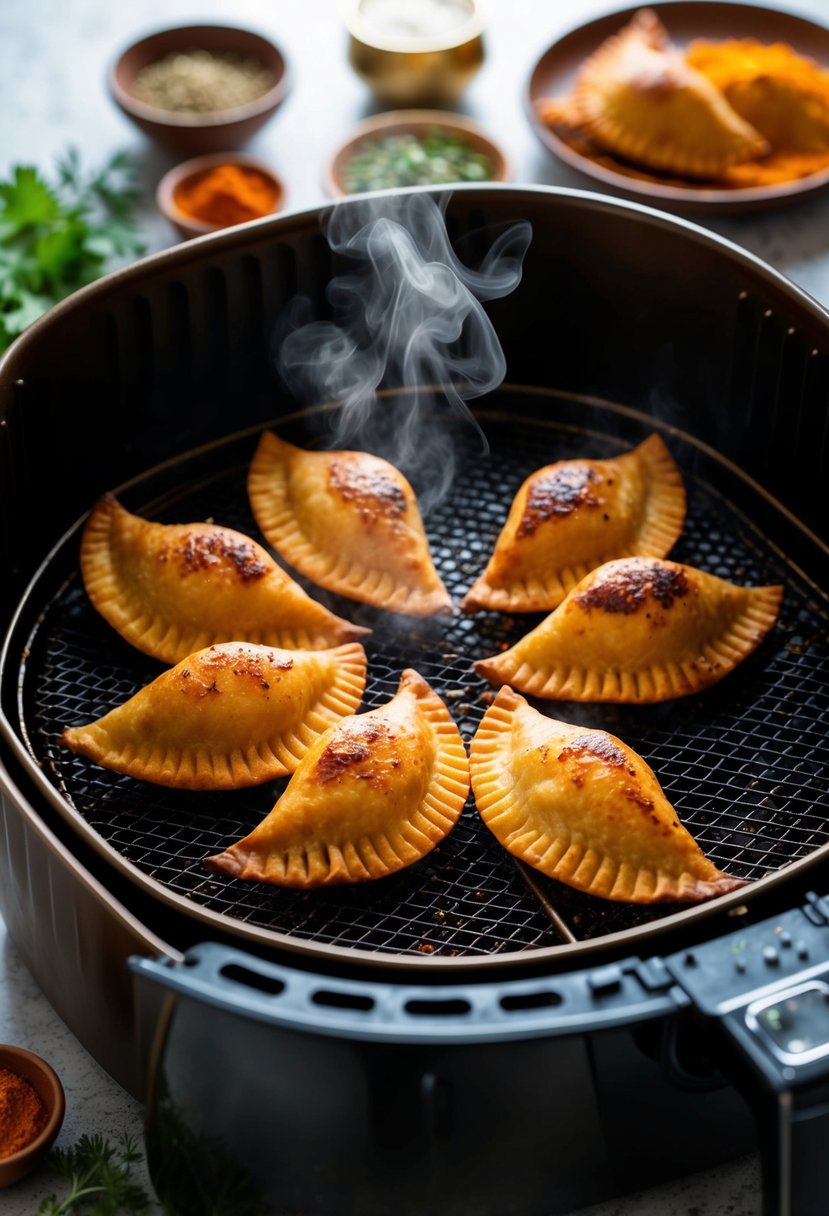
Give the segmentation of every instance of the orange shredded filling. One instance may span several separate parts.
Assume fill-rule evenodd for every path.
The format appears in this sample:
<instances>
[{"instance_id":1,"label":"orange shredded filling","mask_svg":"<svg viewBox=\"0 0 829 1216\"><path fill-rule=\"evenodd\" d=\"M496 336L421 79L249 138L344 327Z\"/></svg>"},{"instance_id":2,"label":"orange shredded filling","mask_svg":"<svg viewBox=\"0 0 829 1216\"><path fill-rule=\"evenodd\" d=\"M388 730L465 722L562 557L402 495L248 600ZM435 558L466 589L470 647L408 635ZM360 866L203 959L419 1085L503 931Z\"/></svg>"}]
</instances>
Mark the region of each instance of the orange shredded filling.
<instances>
[{"instance_id":1,"label":"orange shredded filling","mask_svg":"<svg viewBox=\"0 0 829 1216\"><path fill-rule=\"evenodd\" d=\"M739 115L757 129L771 144L771 156L739 166L723 175L727 181L745 185L774 183L799 178L829 166L829 74L810 58L796 54L791 47L782 43L764 45L751 38L715 43L700 41L691 44L686 54L689 64L708 77Z\"/></svg>"},{"instance_id":2,"label":"orange shredded filling","mask_svg":"<svg viewBox=\"0 0 829 1216\"><path fill-rule=\"evenodd\" d=\"M764 44L755 39L745 38L715 42L698 39L688 45L684 58L689 65L707 76L718 89L725 91L731 84L755 79L762 76L789 84L805 94L812 93L819 95L829 106L829 74L812 59L798 54L786 43Z\"/></svg>"}]
</instances>

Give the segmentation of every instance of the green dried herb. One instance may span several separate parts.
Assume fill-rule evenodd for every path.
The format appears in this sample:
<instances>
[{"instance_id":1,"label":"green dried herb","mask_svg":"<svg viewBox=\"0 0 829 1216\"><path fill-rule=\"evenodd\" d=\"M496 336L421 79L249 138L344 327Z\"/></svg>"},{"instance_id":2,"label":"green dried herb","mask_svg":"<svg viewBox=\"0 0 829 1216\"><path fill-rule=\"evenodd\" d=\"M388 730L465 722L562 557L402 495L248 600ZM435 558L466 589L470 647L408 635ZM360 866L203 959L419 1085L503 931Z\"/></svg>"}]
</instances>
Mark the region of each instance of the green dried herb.
<instances>
[{"instance_id":1,"label":"green dried herb","mask_svg":"<svg viewBox=\"0 0 829 1216\"><path fill-rule=\"evenodd\" d=\"M484 181L492 178L493 166L486 154L479 151L461 136L438 128L431 128L423 135L408 132L383 134L367 138L360 144L343 168L344 185L348 193L415 185Z\"/></svg>"}]
</instances>

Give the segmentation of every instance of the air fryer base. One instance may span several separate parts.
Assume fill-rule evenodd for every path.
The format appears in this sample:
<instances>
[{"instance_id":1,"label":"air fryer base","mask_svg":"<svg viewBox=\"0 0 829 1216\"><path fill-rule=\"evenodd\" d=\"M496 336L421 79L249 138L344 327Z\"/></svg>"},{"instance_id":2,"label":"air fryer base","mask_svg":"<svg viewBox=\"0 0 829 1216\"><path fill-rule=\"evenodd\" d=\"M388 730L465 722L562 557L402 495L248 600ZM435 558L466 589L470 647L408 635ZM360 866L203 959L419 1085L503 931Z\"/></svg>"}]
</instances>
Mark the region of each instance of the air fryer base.
<instances>
[{"instance_id":1,"label":"air fryer base","mask_svg":"<svg viewBox=\"0 0 829 1216\"><path fill-rule=\"evenodd\" d=\"M391 1043L297 1032L243 1017L198 1000L179 998L166 1011L147 1110L147 1159L159 1197L180 1216L202 1216L208 1196L235 1185L261 1198L263 1211L279 1216L414 1216L439 1212L443 1216L549 1216L717 1163L752 1148L751 1119L745 1104L729 1086L687 1093L669 1085L659 1064L646 1056L636 1038L643 1028L561 1038L523 1038L487 1043ZM257 1095L256 1077L268 1076L267 1097ZM646 1028L658 1039L665 1027Z\"/></svg>"}]
</instances>

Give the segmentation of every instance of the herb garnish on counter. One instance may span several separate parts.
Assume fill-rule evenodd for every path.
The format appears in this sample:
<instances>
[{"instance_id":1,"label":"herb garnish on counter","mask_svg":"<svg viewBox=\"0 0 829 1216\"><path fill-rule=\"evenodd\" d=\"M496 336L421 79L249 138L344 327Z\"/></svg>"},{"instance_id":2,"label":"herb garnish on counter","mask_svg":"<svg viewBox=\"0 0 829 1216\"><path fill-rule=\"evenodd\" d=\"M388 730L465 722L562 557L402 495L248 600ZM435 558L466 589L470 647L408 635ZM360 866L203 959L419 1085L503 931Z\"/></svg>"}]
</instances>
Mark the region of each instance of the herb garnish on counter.
<instances>
[{"instance_id":1,"label":"herb garnish on counter","mask_svg":"<svg viewBox=\"0 0 829 1216\"><path fill-rule=\"evenodd\" d=\"M53 1194L42 1201L36 1216L68 1216L82 1213L86 1216L128 1216L147 1211L151 1201L144 1188L131 1177L132 1165L142 1160L142 1155L133 1138L125 1134L114 1144L99 1135L84 1135L69 1149L53 1149L49 1157L50 1168L64 1178L69 1188L63 1199Z\"/></svg>"},{"instance_id":2,"label":"herb garnish on counter","mask_svg":"<svg viewBox=\"0 0 829 1216\"><path fill-rule=\"evenodd\" d=\"M436 127L423 134L403 131L377 135L365 139L344 166L343 176L348 193L423 184L436 184L467 181L479 182L489 180L493 174L493 166L489 158L460 135Z\"/></svg>"},{"instance_id":3,"label":"herb garnish on counter","mask_svg":"<svg viewBox=\"0 0 829 1216\"><path fill-rule=\"evenodd\" d=\"M78 152L72 148L57 164L57 181L50 185L34 167L17 165L8 180L0 181L0 352L34 320L74 290L102 275L113 260L141 254L144 246L134 227L133 217L138 195L134 165L127 153L118 152L98 171L88 175L82 174Z\"/></svg>"}]
</instances>

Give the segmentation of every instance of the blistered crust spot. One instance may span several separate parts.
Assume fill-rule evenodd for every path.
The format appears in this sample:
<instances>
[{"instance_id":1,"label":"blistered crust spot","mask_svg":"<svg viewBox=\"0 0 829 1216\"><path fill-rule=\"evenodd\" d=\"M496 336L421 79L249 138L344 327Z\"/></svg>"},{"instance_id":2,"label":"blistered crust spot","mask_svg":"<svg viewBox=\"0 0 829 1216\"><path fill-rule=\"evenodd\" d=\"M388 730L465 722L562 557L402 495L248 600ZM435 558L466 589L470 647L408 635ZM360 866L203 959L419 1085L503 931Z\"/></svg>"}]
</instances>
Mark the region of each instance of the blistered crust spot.
<instances>
[{"instance_id":1,"label":"blistered crust spot","mask_svg":"<svg viewBox=\"0 0 829 1216\"><path fill-rule=\"evenodd\" d=\"M605 501L599 496L597 483L602 481L597 472L588 466L574 463L557 468L549 474L538 477L533 483L528 494L524 512L517 533L518 539L533 535L542 524L568 515L580 508L599 508Z\"/></svg>"},{"instance_id":2,"label":"blistered crust spot","mask_svg":"<svg viewBox=\"0 0 829 1216\"><path fill-rule=\"evenodd\" d=\"M243 583L259 580L267 573L267 568L261 560L253 543L224 531L217 531L209 534L187 532L172 543L163 545L159 551L158 559L161 563L174 562L182 578L206 571L216 571L221 567L228 570Z\"/></svg>"},{"instance_id":3,"label":"blistered crust spot","mask_svg":"<svg viewBox=\"0 0 829 1216\"><path fill-rule=\"evenodd\" d=\"M641 611L651 599L665 609L670 609L675 601L687 595L689 591L689 583L685 570L660 564L635 564L631 562L621 568L616 568L584 590L575 594L573 601L586 611L597 609L604 612L630 615Z\"/></svg>"},{"instance_id":4,"label":"blistered crust spot","mask_svg":"<svg viewBox=\"0 0 829 1216\"><path fill-rule=\"evenodd\" d=\"M322 753L317 763L315 777L320 784L326 784L349 775L358 779L374 781L381 776L384 765L377 753L378 745L388 754L394 746L394 734L387 725L376 721L350 723L350 729L342 731L334 737ZM393 759L390 766L397 767L398 761ZM362 766L362 771L355 771Z\"/></svg>"},{"instance_id":5,"label":"blistered crust spot","mask_svg":"<svg viewBox=\"0 0 829 1216\"><path fill-rule=\"evenodd\" d=\"M406 497L399 485L381 469L371 463L341 457L332 461L329 472L329 487L347 501L353 502L359 511L372 519L378 511L388 519L397 518L406 512Z\"/></svg>"},{"instance_id":6,"label":"blistered crust spot","mask_svg":"<svg viewBox=\"0 0 829 1216\"><path fill-rule=\"evenodd\" d=\"M623 767L627 761L624 751L615 744L610 736L605 736L595 732L588 732L572 739L559 753L558 760L563 762L570 758L589 758L597 759L612 767Z\"/></svg>"}]
</instances>

